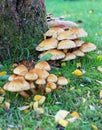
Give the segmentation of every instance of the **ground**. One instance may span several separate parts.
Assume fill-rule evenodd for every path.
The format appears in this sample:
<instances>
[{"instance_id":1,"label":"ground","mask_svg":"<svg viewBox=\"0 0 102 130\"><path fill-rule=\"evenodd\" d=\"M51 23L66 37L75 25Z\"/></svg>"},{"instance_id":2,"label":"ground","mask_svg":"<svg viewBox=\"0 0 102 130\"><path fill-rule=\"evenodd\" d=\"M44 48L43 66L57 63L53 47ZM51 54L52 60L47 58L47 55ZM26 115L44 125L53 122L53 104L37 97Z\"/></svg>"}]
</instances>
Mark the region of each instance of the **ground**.
<instances>
[{"instance_id":1,"label":"ground","mask_svg":"<svg viewBox=\"0 0 102 130\"><path fill-rule=\"evenodd\" d=\"M41 130L40 128L41 128L45 130L56 130L56 126L59 124L55 122L54 117L57 112L62 109L65 110L69 111L70 113L74 111L78 112L80 116L80 119L79 119L74 122L67 125L66 130L98 130L96 129L102 130L102 103L99 96L100 90L102 90L102 84L97 83L96 80L102 81L102 73L97 70L97 67L100 66L102 67L102 47L101 43L102 39L102 13L101 9L102 1L100 0L75 0L71 1L67 0L57 0L49 1L51 0L46 0L46 2L47 12L52 13L53 13L55 17L58 17L64 15L66 20L71 20L78 23L80 27L84 28L88 33L88 37L84 38L83 40L92 42L93 43L97 45L97 50L88 54L83 58L81 59L77 59L72 62L67 62L61 63L61 68L55 68L51 71L59 76L60 75L64 75L70 82L67 86L62 89L58 90L47 95L46 94L46 99L43 105L44 110L45 108L45 112L42 116L42 114L37 114L34 110L30 110L25 112L20 111L16 108L18 107L30 104L33 100L34 95L32 95L29 99L25 99L20 96L16 94L10 93L6 93L4 102L10 102L10 109L6 112L1 106L0 109L0 127L4 130L8 128L16 130L20 129L25 130ZM80 77L78 77L72 74L72 73L77 67L78 62L79 63L81 64L81 68L85 73ZM3 65L4 65L3 71L7 71L8 74L11 74L9 62L4 61ZM0 84L1 88L4 83L4 81L0 81Z\"/></svg>"}]
</instances>

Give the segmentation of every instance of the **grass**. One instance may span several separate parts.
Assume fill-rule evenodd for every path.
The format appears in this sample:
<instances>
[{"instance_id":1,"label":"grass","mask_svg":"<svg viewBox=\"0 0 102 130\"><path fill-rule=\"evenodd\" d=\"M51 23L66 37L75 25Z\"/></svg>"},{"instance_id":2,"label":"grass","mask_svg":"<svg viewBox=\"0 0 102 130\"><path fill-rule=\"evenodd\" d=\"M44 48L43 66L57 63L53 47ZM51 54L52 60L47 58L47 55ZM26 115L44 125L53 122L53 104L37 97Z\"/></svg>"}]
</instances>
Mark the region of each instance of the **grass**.
<instances>
[{"instance_id":1,"label":"grass","mask_svg":"<svg viewBox=\"0 0 102 130\"><path fill-rule=\"evenodd\" d=\"M3 130L7 130L7 128L10 128L16 130L37 130L37 127L44 128L44 130L56 130L57 123L54 120L54 116L57 112L58 111L62 109L67 110L71 112L76 111L80 114L81 120L77 120L73 123L69 124L66 129L67 130L92 130L92 124L97 126L98 130L102 130L102 104L100 103L99 94L100 90L102 90L102 85L99 84L95 81L98 80L102 81L102 75L97 69L98 66L102 66L102 60L98 60L97 57L100 54L102 54L102 47L101 43L102 39L102 14L101 9L102 1L100 0L84 0L86 1L78 0L73 1L63 0L46 0L46 2L47 12L52 13L57 17L64 15L66 20L71 20L76 22L80 20L83 22L78 25L83 28L88 32L89 36L83 40L87 41L92 42L97 45L97 50L88 54L82 59L77 59L72 62L67 62L63 64L62 64L61 68L57 69L53 69L52 72L59 76L59 75L63 75L71 81L66 88L48 94L45 102L43 105L45 111L44 115L40 115L35 112L36 111L31 110L27 113L26 114L18 110L17 107L29 104L33 101L33 94L29 99L25 99L19 96L12 93L6 93L5 100L4 102L10 99L10 102L11 106L9 112L5 112L5 110L0 107L0 126ZM72 75L72 72L76 69L77 63L81 63L82 67L82 69L86 71L86 73L80 78L76 78L76 76ZM9 73L11 72L10 67L10 63L5 61L3 64L4 66L3 70L5 70ZM0 81L0 85L3 86L4 82L5 81ZM95 107L92 111L91 106ZM85 98L86 102L82 102Z\"/></svg>"}]
</instances>

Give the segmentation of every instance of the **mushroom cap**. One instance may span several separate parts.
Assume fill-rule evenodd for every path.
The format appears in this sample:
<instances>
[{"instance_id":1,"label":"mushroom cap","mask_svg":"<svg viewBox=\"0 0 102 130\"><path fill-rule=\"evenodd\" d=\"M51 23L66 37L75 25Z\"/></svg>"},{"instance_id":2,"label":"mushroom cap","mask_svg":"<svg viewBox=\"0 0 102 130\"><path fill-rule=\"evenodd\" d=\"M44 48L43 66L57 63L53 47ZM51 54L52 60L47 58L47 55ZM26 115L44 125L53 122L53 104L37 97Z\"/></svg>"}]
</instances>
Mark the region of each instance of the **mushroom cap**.
<instances>
[{"instance_id":1,"label":"mushroom cap","mask_svg":"<svg viewBox=\"0 0 102 130\"><path fill-rule=\"evenodd\" d=\"M48 77L49 73L45 70L37 68L33 68L35 69L30 70L30 72L35 72L38 76L40 78L46 79Z\"/></svg>"},{"instance_id":2,"label":"mushroom cap","mask_svg":"<svg viewBox=\"0 0 102 130\"><path fill-rule=\"evenodd\" d=\"M78 47L83 46L81 45L85 43L85 42L79 39L75 39L74 41L76 45L76 47Z\"/></svg>"},{"instance_id":3,"label":"mushroom cap","mask_svg":"<svg viewBox=\"0 0 102 130\"><path fill-rule=\"evenodd\" d=\"M61 76L60 78L59 76L57 83L59 85L63 85L61 86L66 85L68 84L68 81L65 77Z\"/></svg>"},{"instance_id":4,"label":"mushroom cap","mask_svg":"<svg viewBox=\"0 0 102 130\"><path fill-rule=\"evenodd\" d=\"M18 66L13 70L14 74L21 75L19 76L24 76L28 71L27 67L25 67L25 66L21 64L21 65Z\"/></svg>"},{"instance_id":5,"label":"mushroom cap","mask_svg":"<svg viewBox=\"0 0 102 130\"><path fill-rule=\"evenodd\" d=\"M76 39L82 37L86 37L87 35L87 33L81 28L74 27L70 27L69 30L61 32L58 37L58 40L71 39Z\"/></svg>"},{"instance_id":6,"label":"mushroom cap","mask_svg":"<svg viewBox=\"0 0 102 130\"><path fill-rule=\"evenodd\" d=\"M20 78L15 78L13 81L9 82L4 85L4 89L8 91L15 92L19 92L25 90L29 90L31 87L29 83L22 77L18 77Z\"/></svg>"},{"instance_id":7,"label":"mushroom cap","mask_svg":"<svg viewBox=\"0 0 102 130\"><path fill-rule=\"evenodd\" d=\"M36 80L36 84L41 85L47 84L46 83L45 79L39 78Z\"/></svg>"},{"instance_id":8,"label":"mushroom cap","mask_svg":"<svg viewBox=\"0 0 102 130\"><path fill-rule=\"evenodd\" d=\"M43 51L56 48L57 46L58 41L54 38L51 38L47 39L41 42L36 48L37 51Z\"/></svg>"},{"instance_id":9,"label":"mushroom cap","mask_svg":"<svg viewBox=\"0 0 102 130\"><path fill-rule=\"evenodd\" d=\"M45 90L46 93L50 93L51 92L51 88L46 87Z\"/></svg>"},{"instance_id":10,"label":"mushroom cap","mask_svg":"<svg viewBox=\"0 0 102 130\"><path fill-rule=\"evenodd\" d=\"M78 49L72 52L74 55L75 55L79 57L82 57L86 55L80 50Z\"/></svg>"},{"instance_id":11,"label":"mushroom cap","mask_svg":"<svg viewBox=\"0 0 102 130\"><path fill-rule=\"evenodd\" d=\"M53 74L49 74L49 76L47 78L47 82L57 82L57 76Z\"/></svg>"},{"instance_id":12,"label":"mushroom cap","mask_svg":"<svg viewBox=\"0 0 102 130\"><path fill-rule=\"evenodd\" d=\"M64 40L60 42L59 41L57 49L66 49L75 48L76 46L76 44L71 40Z\"/></svg>"},{"instance_id":13,"label":"mushroom cap","mask_svg":"<svg viewBox=\"0 0 102 130\"><path fill-rule=\"evenodd\" d=\"M96 50L96 45L92 44L94 43L87 42L83 44L79 49L83 52L85 53L88 52Z\"/></svg>"},{"instance_id":14,"label":"mushroom cap","mask_svg":"<svg viewBox=\"0 0 102 130\"><path fill-rule=\"evenodd\" d=\"M62 61L66 61L75 59L76 57L76 55L72 53L68 52L70 53L67 53L65 57Z\"/></svg>"},{"instance_id":15,"label":"mushroom cap","mask_svg":"<svg viewBox=\"0 0 102 130\"><path fill-rule=\"evenodd\" d=\"M38 57L39 58L40 58L47 54L48 53L52 54L51 55L51 60L57 60L62 59L66 56L65 55L63 52L56 49L51 49L53 50L49 50L40 54Z\"/></svg>"},{"instance_id":16,"label":"mushroom cap","mask_svg":"<svg viewBox=\"0 0 102 130\"><path fill-rule=\"evenodd\" d=\"M8 81L12 81L18 76L15 74L13 74L9 76Z\"/></svg>"},{"instance_id":17,"label":"mushroom cap","mask_svg":"<svg viewBox=\"0 0 102 130\"><path fill-rule=\"evenodd\" d=\"M56 84L52 82L48 82L46 85L47 88L56 89L57 88Z\"/></svg>"},{"instance_id":18,"label":"mushroom cap","mask_svg":"<svg viewBox=\"0 0 102 130\"><path fill-rule=\"evenodd\" d=\"M38 75L36 73L32 72L27 72L25 75L25 79L28 80L32 81L37 79L38 77Z\"/></svg>"},{"instance_id":19,"label":"mushroom cap","mask_svg":"<svg viewBox=\"0 0 102 130\"><path fill-rule=\"evenodd\" d=\"M48 37L51 36L54 38L57 38L57 35L65 30L61 29L63 28L54 27L52 28L50 28L44 35L45 39L48 35Z\"/></svg>"},{"instance_id":20,"label":"mushroom cap","mask_svg":"<svg viewBox=\"0 0 102 130\"><path fill-rule=\"evenodd\" d=\"M43 69L49 71L51 70L50 65L47 63L49 62L43 61L39 62L35 65L35 68Z\"/></svg>"}]
</instances>

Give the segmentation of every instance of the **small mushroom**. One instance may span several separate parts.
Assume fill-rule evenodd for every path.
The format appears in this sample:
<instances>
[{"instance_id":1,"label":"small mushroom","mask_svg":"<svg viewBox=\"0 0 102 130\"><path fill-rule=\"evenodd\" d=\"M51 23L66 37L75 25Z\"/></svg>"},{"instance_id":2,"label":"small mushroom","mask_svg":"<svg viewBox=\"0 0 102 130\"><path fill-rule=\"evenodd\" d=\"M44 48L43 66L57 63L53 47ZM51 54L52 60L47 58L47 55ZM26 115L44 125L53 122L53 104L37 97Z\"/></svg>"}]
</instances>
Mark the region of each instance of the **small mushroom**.
<instances>
[{"instance_id":1,"label":"small mushroom","mask_svg":"<svg viewBox=\"0 0 102 130\"><path fill-rule=\"evenodd\" d=\"M79 57L82 57L86 55L80 50L78 49L72 52L74 55L75 55Z\"/></svg>"},{"instance_id":2,"label":"small mushroom","mask_svg":"<svg viewBox=\"0 0 102 130\"><path fill-rule=\"evenodd\" d=\"M27 72L25 75L25 79L31 81L33 81L37 79L38 77L38 75L34 72Z\"/></svg>"},{"instance_id":3,"label":"small mushroom","mask_svg":"<svg viewBox=\"0 0 102 130\"><path fill-rule=\"evenodd\" d=\"M57 83L60 87L64 86L68 84L68 81L65 77L61 76L60 78L59 76Z\"/></svg>"},{"instance_id":4,"label":"small mushroom","mask_svg":"<svg viewBox=\"0 0 102 130\"><path fill-rule=\"evenodd\" d=\"M50 71L51 69L50 65L45 61L40 61L42 62L38 62L35 66L35 68L37 68L45 70Z\"/></svg>"},{"instance_id":5,"label":"small mushroom","mask_svg":"<svg viewBox=\"0 0 102 130\"><path fill-rule=\"evenodd\" d=\"M48 82L46 85L46 87L51 89L52 90L56 89L57 88L56 84L52 82Z\"/></svg>"},{"instance_id":6,"label":"small mushroom","mask_svg":"<svg viewBox=\"0 0 102 130\"><path fill-rule=\"evenodd\" d=\"M49 74L49 76L47 78L47 82L57 82L57 76L53 74Z\"/></svg>"},{"instance_id":7,"label":"small mushroom","mask_svg":"<svg viewBox=\"0 0 102 130\"><path fill-rule=\"evenodd\" d=\"M62 61L67 61L72 60L76 58L76 55L72 53L68 52L70 53L67 53L65 57Z\"/></svg>"},{"instance_id":8,"label":"small mushroom","mask_svg":"<svg viewBox=\"0 0 102 130\"><path fill-rule=\"evenodd\" d=\"M8 81L12 81L18 76L15 74L13 74L9 76Z\"/></svg>"}]
</instances>

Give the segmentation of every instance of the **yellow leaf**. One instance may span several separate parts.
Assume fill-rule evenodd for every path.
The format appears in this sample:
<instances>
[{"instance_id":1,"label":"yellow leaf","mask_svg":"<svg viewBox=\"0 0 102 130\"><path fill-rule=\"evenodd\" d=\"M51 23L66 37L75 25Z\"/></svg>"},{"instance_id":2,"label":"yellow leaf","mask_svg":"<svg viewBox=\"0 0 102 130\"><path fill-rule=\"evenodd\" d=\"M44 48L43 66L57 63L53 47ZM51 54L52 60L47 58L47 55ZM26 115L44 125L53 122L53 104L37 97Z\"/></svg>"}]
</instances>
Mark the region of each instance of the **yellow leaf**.
<instances>
[{"instance_id":1,"label":"yellow leaf","mask_svg":"<svg viewBox=\"0 0 102 130\"><path fill-rule=\"evenodd\" d=\"M8 73L6 71L2 71L1 73L0 71L0 76L4 76Z\"/></svg>"},{"instance_id":2,"label":"yellow leaf","mask_svg":"<svg viewBox=\"0 0 102 130\"><path fill-rule=\"evenodd\" d=\"M3 102L4 98L5 97L0 96L0 104Z\"/></svg>"},{"instance_id":3,"label":"yellow leaf","mask_svg":"<svg viewBox=\"0 0 102 130\"><path fill-rule=\"evenodd\" d=\"M102 73L102 67L100 66L98 66L97 70Z\"/></svg>"},{"instance_id":4,"label":"yellow leaf","mask_svg":"<svg viewBox=\"0 0 102 130\"><path fill-rule=\"evenodd\" d=\"M100 99L102 99L102 89L100 92Z\"/></svg>"},{"instance_id":5,"label":"yellow leaf","mask_svg":"<svg viewBox=\"0 0 102 130\"><path fill-rule=\"evenodd\" d=\"M5 94L5 92L0 86L0 94Z\"/></svg>"},{"instance_id":6,"label":"yellow leaf","mask_svg":"<svg viewBox=\"0 0 102 130\"><path fill-rule=\"evenodd\" d=\"M24 112L22 113L26 114L30 111L27 109L22 111Z\"/></svg>"},{"instance_id":7,"label":"yellow leaf","mask_svg":"<svg viewBox=\"0 0 102 130\"><path fill-rule=\"evenodd\" d=\"M38 102L37 101L33 103L33 108L35 111L38 107Z\"/></svg>"},{"instance_id":8,"label":"yellow leaf","mask_svg":"<svg viewBox=\"0 0 102 130\"><path fill-rule=\"evenodd\" d=\"M80 117L78 113L75 111L70 114L72 117L78 117L79 118Z\"/></svg>"},{"instance_id":9,"label":"yellow leaf","mask_svg":"<svg viewBox=\"0 0 102 130\"><path fill-rule=\"evenodd\" d=\"M97 126L93 124L91 125L93 129L94 130L98 130Z\"/></svg>"},{"instance_id":10,"label":"yellow leaf","mask_svg":"<svg viewBox=\"0 0 102 130\"><path fill-rule=\"evenodd\" d=\"M46 98L47 97L43 96L42 97L38 102L40 105L44 103Z\"/></svg>"},{"instance_id":11,"label":"yellow leaf","mask_svg":"<svg viewBox=\"0 0 102 130\"><path fill-rule=\"evenodd\" d=\"M41 108L37 108L35 111L41 114L45 113L44 112L44 109L40 107Z\"/></svg>"},{"instance_id":12,"label":"yellow leaf","mask_svg":"<svg viewBox=\"0 0 102 130\"><path fill-rule=\"evenodd\" d=\"M83 74L81 70L77 69L71 73L77 76L82 76Z\"/></svg>"},{"instance_id":13,"label":"yellow leaf","mask_svg":"<svg viewBox=\"0 0 102 130\"><path fill-rule=\"evenodd\" d=\"M102 55L98 55L97 58L98 60L102 61Z\"/></svg>"},{"instance_id":14,"label":"yellow leaf","mask_svg":"<svg viewBox=\"0 0 102 130\"><path fill-rule=\"evenodd\" d=\"M76 67L77 65L77 68L81 68L81 63L79 63L81 62L77 63Z\"/></svg>"},{"instance_id":15,"label":"yellow leaf","mask_svg":"<svg viewBox=\"0 0 102 130\"><path fill-rule=\"evenodd\" d=\"M35 95L34 98L35 101L39 101L42 97L41 95Z\"/></svg>"},{"instance_id":16,"label":"yellow leaf","mask_svg":"<svg viewBox=\"0 0 102 130\"><path fill-rule=\"evenodd\" d=\"M55 116L55 121L58 122L61 120L62 120L70 113L68 111L64 110L59 110Z\"/></svg>"},{"instance_id":17,"label":"yellow leaf","mask_svg":"<svg viewBox=\"0 0 102 130\"><path fill-rule=\"evenodd\" d=\"M64 119L60 120L59 121L58 123L62 126L65 127L68 125L68 121L66 120L62 120Z\"/></svg>"}]
</instances>

